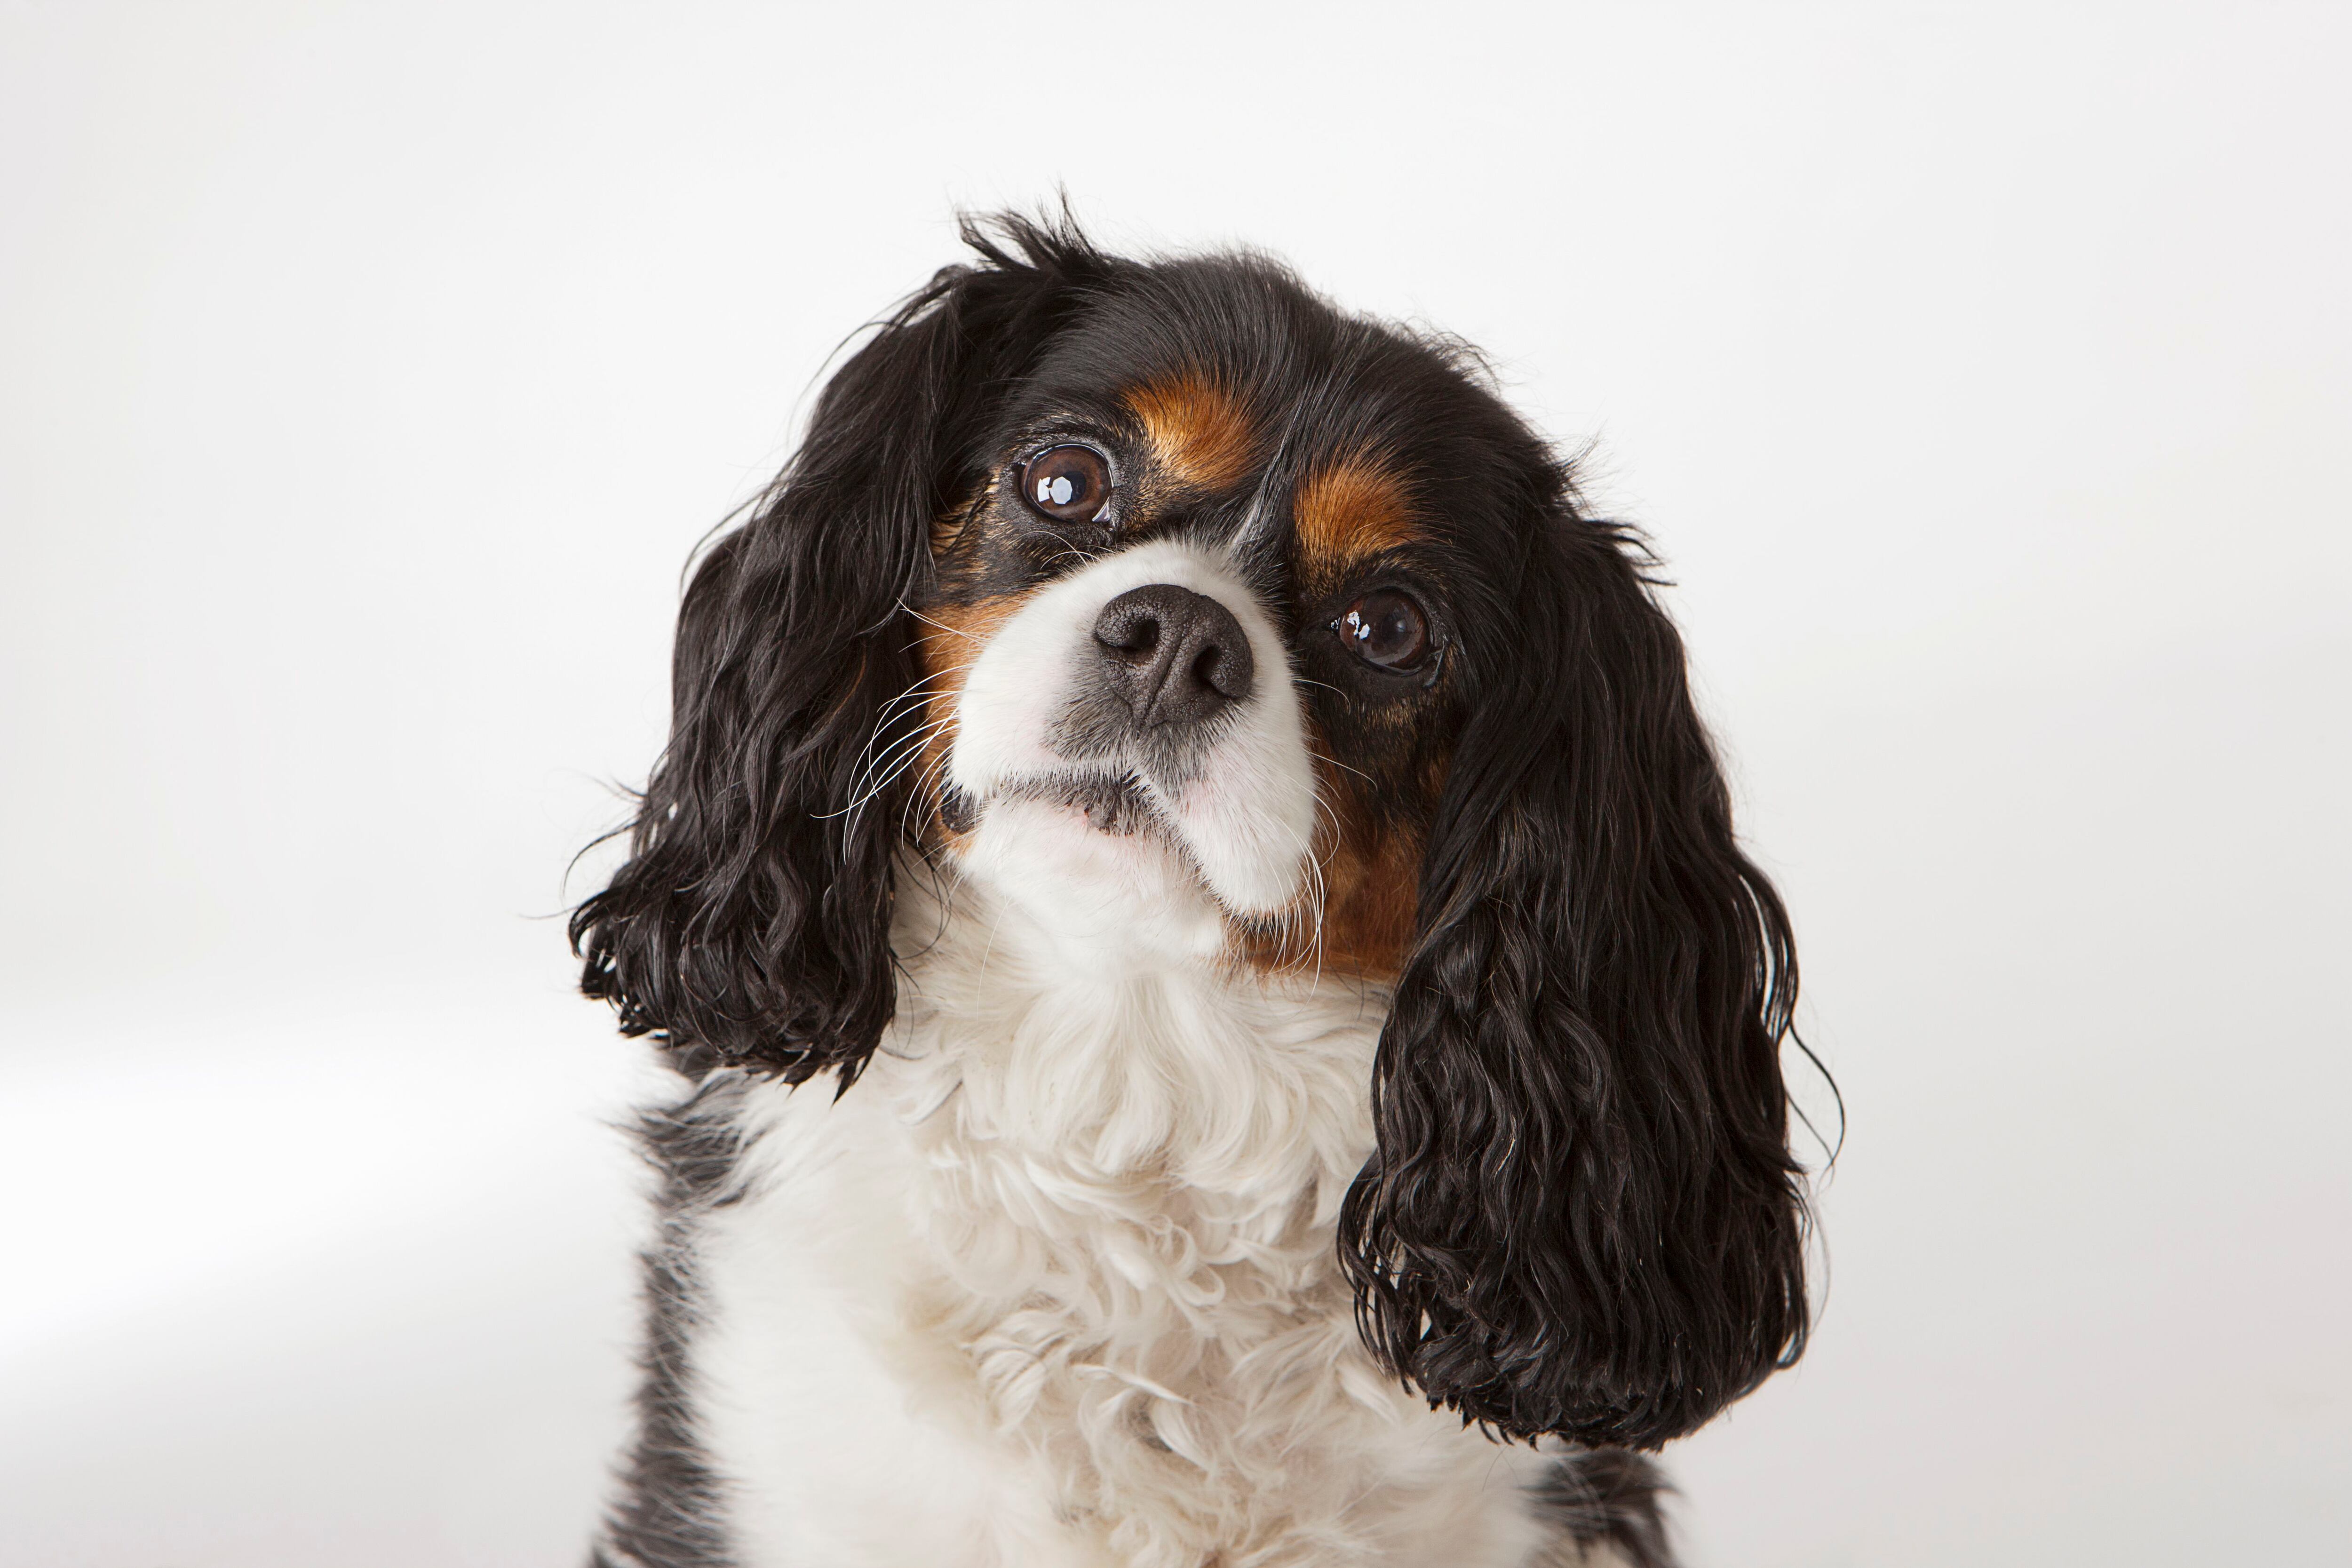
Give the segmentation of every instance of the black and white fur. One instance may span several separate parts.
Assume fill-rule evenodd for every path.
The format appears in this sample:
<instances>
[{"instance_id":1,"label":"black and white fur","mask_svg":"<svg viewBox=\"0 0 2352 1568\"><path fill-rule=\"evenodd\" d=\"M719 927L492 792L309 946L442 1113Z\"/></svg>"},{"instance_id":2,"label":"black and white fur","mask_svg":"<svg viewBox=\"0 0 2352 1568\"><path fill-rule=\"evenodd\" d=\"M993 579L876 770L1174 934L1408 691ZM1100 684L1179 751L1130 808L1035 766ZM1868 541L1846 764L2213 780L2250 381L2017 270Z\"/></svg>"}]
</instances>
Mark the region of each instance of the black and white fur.
<instances>
[{"instance_id":1,"label":"black and white fur","mask_svg":"<svg viewBox=\"0 0 2352 1568\"><path fill-rule=\"evenodd\" d=\"M598 1561L651 1568L875 1564L1265 1568L1309 1563L1499 1568L1668 1562L1647 1449L1692 1429L1800 1353L1806 1331L1800 1198L1777 1058L1796 985L1786 916L1731 836L1727 799L1633 540L1578 512L1565 468L1493 396L1458 348L1339 313L1262 259L1129 262L1062 231L1004 219L880 328L830 382L792 465L695 574L679 619L671 742L646 791L625 867L574 918L589 991L662 1042L682 1086L643 1126L661 1181L640 1431ZM1097 688L1105 605L1166 584L1214 607L1252 676L1192 728L1071 738ZM1294 500L1330 453L1376 456L1418 521L1361 559L1313 557ZM1392 957L1319 953L1343 840L1415 848ZM1122 512L1058 534L1005 492L1036 440L1078 429L1113 462ZM1380 582L1425 604L1439 651L1408 679L1352 666L1328 643L1326 599ZM1182 374L1248 416L1233 473L1184 468L1116 393Z\"/></svg>"}]
</instances>

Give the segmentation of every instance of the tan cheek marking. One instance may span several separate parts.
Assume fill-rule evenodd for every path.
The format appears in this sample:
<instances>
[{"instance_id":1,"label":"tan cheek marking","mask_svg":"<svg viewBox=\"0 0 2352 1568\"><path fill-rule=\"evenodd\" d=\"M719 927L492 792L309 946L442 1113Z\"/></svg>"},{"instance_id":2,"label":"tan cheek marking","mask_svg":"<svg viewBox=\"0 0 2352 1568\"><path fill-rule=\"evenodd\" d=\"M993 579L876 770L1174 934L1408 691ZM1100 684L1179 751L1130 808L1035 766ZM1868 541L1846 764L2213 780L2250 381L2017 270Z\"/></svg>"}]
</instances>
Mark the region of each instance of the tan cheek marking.
<instances>
[{"instance_id":1,"label":"tan cheek marking","mask_svg":"<svg viewBox=\"0 0 2352 1568\"><path fill-rule=\"evenodd\" d=\"M1235 948L1243 962L1260 971L1310 971L1390 982L1400 972L1415 933L1421 869L1426 848L1422 832L1373 809L1365 797L1369 784L1325 759L1331 753L1328 739L1310 722L1318 796L1329 809L1316 848L1322 868L1323 901L1319 910L1313 906L1311 888L1288 919L1269 929L1237 934Z\"/></svg>"},{"instance_id":2,"label":"tan cheek marking","mask_svg":"<svg viewBox=\"0 0 2352 1568\"><path fill-rule=\"evenodd\" d=\"M1392 978L1401 969L1413 936L1423 845L1418 833L1334 802L1342 823L1339 841L1323 871L1328 890L1323 921L1322 945L1326 967L1381 979ZM1343 791L1352 804L1355 789Z\"/></svg>"},{"instance_id":3,"label":"tan cheek marking","mask_svg":"<svg viewBox=\"0 0 2352 1568\"><path fill-rule=\"evenodd\" d=\"M970 669L996 632L1026 603L1034 589L961 605L936 605L926 610L917 623L919 632L916 646L923 724L931 728L910 774L915 780L924 820L921 837L927 841L960 841L963 836L948 827L940 815L949 756L955 736L955 708Z\"/></svg>"},{"instance_id":4,"label":"tan cheek marking","mask_svg":"<svg viewBox=\"0 0 2352 1568\"><path fill-rule=\"evenodd\" d=\"M1294 506L1297 548L1303 563L1313 575L1333 575L1352 563L1422 538L1408 489L1402 479L1374 458L1356 455L1329 462L1315 469L1299 488Z\"/></svg>"},{"instance_id":5,"label":"tan cheek marking","mask_svg":"<svg viewBox=\"0 0 2352 1568\"><path fill-rule=\"evenodd\" d=\"M1160 466L1181 482L1208 489L1233 489L1248 477L1258 452L1258 434L1239 400L1213 380L1193 372L1136 387L1124 399L1141 423Z\"/></svg>"}]
</instances>

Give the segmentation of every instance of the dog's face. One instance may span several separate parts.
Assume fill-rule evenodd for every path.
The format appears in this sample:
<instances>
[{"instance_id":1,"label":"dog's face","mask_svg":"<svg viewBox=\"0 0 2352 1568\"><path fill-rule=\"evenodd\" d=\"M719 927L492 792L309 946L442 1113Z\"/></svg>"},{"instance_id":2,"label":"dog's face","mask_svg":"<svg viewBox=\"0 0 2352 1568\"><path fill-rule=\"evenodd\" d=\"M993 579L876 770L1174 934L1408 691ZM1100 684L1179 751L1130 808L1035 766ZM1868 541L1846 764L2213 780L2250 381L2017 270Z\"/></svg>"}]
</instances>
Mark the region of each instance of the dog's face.
<instances>
[{"instance_id":1,"label":"dog's face","mask_svg":"<svg viewBox=\"0 0 2352 1568\"><path fill-rule=\"evenodd\" d=\"M1104 256L1077 237L1006 219L1010 247L969 229L980 263L942 271L834 376L791 467L697 571L679 617L671 743L648 787L626 867L573 918L588 990L698 1060L851 1085L894 1015L896 876L918 858L996 894L1067 942L1249 973L1357 976L1389 1001L1369 1093L1378 1145L1343 1206L1339 1243L1370 1349L1432 1398L1506 1432L1647 1447L1689 1430L1799 1353L1806 1329L1799 1203L1778 1056L1794 995L1793 951L1778 899L1733 839L1727 791L1687 693L1680 642L1643 581L1639 543L1578 511L1566 467L1483 383L1457 347L1339 312L1266 261L1235 257L1145 264Z\"/></svg>"},{"instance_id":2,"label":"dog's face","mask_svg":"<svg viewBox=\"0 0 2352 1568\"><path fill-rule=\"evenodd\" d=\"M1074 941L1104 947L1133 943L1263 966L1393 976L1410 943L1428 834L1448 772L1472 659L1525 655L1465 626L1515 556L1506 498L1545 481L1540 455L1474 436L1494 406L1446 358L1372 327L1324 317L1305 331L1246 274L1208 311L1192 291L1142 287L1067 325L1004 405L971 494L934 521L932 579L915 613L924 728L915 773L933 846Z\"/></svg>"}]
</instances>

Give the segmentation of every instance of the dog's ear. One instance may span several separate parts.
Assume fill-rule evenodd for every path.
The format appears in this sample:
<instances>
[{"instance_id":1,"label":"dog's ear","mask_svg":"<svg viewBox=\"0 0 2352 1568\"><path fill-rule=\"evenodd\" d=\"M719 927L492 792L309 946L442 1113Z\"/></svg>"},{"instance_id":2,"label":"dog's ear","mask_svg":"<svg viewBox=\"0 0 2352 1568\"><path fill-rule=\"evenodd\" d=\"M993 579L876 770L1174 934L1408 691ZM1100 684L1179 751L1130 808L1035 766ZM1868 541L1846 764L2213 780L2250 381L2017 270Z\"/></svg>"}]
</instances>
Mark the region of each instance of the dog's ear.
<instances>
[{"instance_id":1,"label":"dog's ear","mask_svg":"<svg viewBox=\"0 0 2352 1568\"><path fill-rule=\"evenodd\" d=\"M828 1068L852 1082L893 1016L896 995L889 937L895 851L905 830L891 749L917 727L916 703L893 705L916 681L908 607L929 581L931 525L975 480L992 413L1107 261L1073 230L999 217L992 234L966 222L978 263L944 269L880 327L824 388L801 446L778 480L703 560L685 595L675 645L671 735L631 832L631 857L611 883L576 909L570 926L587 994L614 1002L625 1034L664 1034L674 1046L802 1080Z\"/></svg>"},{"instance_id":2,"label":"dog's ear","mask_svg":"<svg viewBox=\"0 0 2352 1568\"><path fill-rule=\"evenodd\" d=\"M1727 791L1688 694L1682 643L1639 574L1644 552L1622 531L1583 520L1561 499L1524 536L1528 556L1481 622L1510 630L1487 654L1465 645L1477 679L1424 863L1418 929L1379 1047L1373 1090L1377 1151L1347 1197L1340 1238L1367 1345L1432 1399L1516 1437L1556 1433L1591 1444L1649 1448L1692 1430L1799 1354L1808 1328L1799 1170L1790 1156L1780 1052L1797 984L1789 922L1772 888L1735 845Z\"/></svg>"}]
</instances>

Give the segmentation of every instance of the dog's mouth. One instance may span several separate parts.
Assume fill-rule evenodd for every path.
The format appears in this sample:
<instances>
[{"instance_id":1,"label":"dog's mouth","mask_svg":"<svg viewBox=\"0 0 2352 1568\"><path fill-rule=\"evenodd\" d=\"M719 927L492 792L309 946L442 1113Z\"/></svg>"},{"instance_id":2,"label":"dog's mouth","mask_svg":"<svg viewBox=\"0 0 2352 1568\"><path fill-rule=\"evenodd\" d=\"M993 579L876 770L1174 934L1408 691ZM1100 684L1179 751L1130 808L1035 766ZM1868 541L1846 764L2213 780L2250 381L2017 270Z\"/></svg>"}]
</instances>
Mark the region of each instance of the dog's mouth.
<instances>
[{"instance_id":1,"label":"dog's mouth","mask_svg":"<svg viewBox=\"0 0 2352 1568\"><path fill-rule=\"evenodd\" d=\"M996 800L1026 800L1080 811L1093 829L1108 836L1128 837L1161 830L1164 826L1139 778L1132 773L1088 771L1033 776L1008 782L992 795ZM951 825L964 830L978 820L982 804L965 797L950 802L948 812Z\"/></svg>"},{"instance_id":2,"label":"dog's mouth","mask_svg":"<svg viewBox=\"0 0 2352 1568\"><path fill-rule=\"evenodd\" d=\"M1015 791L1026 797L1082 811L1095 830L1111 836L1131 836L1158 828L1159 817L1138 777L1131 773L1087 773L1034 780Z\"/></svg>"}]
</instances>

